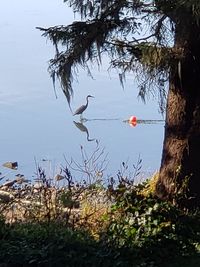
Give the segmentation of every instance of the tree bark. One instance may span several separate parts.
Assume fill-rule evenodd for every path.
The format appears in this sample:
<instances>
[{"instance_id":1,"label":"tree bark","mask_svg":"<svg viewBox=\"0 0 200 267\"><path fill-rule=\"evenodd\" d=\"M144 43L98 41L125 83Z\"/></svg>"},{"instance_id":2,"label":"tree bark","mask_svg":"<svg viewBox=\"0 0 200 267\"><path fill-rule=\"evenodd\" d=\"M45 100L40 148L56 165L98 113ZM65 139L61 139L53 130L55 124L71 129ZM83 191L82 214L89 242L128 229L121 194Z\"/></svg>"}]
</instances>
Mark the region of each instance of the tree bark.
<instances>
[{"instance_id":1,"label":"tree bark","mask_svg":"<svg viewBox=\"0 0 200 267\"><path fill-rule=\"evenodd\" d=\"M158 197L174 201L185 208L200 207L200 28L189 23L190 28L185 29L182 23L177 29L175 39L175 47L184 49L184 57L176 62L171 68L170 73L168 98L167 102L166 115L165 134L164 138L163 151L159 176L156 187L156 193Z\"/></svg>"}]
</instances>

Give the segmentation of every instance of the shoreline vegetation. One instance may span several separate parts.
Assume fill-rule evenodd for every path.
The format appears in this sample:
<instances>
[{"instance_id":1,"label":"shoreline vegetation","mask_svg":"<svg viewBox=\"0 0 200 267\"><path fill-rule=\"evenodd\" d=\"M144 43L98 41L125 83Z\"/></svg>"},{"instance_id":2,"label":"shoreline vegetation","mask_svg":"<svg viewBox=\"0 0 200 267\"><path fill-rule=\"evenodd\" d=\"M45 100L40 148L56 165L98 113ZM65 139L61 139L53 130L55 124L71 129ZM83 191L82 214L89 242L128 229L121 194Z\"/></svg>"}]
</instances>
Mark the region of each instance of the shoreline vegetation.
<instances>
[{"instance_id":1,"label":"shoreline vegetation","mask_svg":"<svg viewBox=\"0 0 200 267\"><path fill-rule=\"evenodd\" d=\"M0 189L0 267L31 266L71 266L106 266L135 267L149 266L153 267L160 266L190 266L200 266L200 211L182 210L172 203L158 199L154 194L155 186L158 176L157 174L142 183L135 184L136 179L140 174L141 162L139 158L132 174L128 174L128 166L122 162L122 169L118 171L116 177L110 177L106 183L103 178L106 162L101 151L98 147L95 152L87 157L82 149L83 161L80 165L71 160L54 178L47 177L44 170L38 166L37 172L38 176L36 180L30 183L24 177L19 175L13 180L1 182ZM78 182L74 178L70 172L77 168L85 178ZM17 168L17 163L6 167Z\"/></svg>"}]
</instances>

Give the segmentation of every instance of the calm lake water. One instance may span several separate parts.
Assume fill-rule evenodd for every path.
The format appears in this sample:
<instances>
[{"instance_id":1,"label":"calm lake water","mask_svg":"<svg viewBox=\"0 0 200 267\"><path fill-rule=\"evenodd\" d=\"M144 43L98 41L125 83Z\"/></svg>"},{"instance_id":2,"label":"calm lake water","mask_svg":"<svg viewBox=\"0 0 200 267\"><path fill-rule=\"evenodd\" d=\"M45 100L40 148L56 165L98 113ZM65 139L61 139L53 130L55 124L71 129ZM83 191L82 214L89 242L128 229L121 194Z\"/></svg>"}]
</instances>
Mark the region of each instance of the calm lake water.
<instances>
[{"instance_id":1,"label":"calm lake water","mask_svg":"<svg viewBox=\"0 0 200 267\"><path fill-rule=\"evenodd\" d=\"M66 100L58 85L57 90L58 97L56 100L51 80L47 71L48 61L55 54L51 43L41 36L41 32L36 29L37 26L44 27L67 24L73 21L74 17L71 11L62 0L51 1L47 0L19 0L17 1L3 1L0 10L0 31L1 35L0 44L1 61L0 66L0 121L1 125L0 146L1 150L0 157L0 172L8 179L18 173L23 173L29 178L36 172L35 161L46 166L49 171L56 173L59 169L60 164L66 165L64 157L70 161L71 157L77 162L81 162L81 145L89 156L95 149L98 141L100 150L105 149L100 161L107 155L108 165L106 175L115 174L124 160L130 167L137 162L139 156L142 160L142 169L145 174L152 173L158 169L160 164L164 127L164 123L150 124L139 124L135 127L131 127L128 123L122 122L133 115L142 120L158 120L163 119L158 110L157 101L150 99L145 106L137 97L138 92L133 79L129 78L123 90L116 73L108 74L104 65L100 72L94 69L94 80L90 79L81 69L78 81L74 83L74 97L71 105L73 110L85 103L85 97L89 94L96 96L90 102L84 117L88 119L84 124L89 134L89 139L95 139L92 141L88 141L86 129L80 129L80 125L73 122L79 122L79 117L73 117L71 113ZM16 171L11 171L1 166L5 161L17 161L20 168Z\"/></svg>"}]
</instances>

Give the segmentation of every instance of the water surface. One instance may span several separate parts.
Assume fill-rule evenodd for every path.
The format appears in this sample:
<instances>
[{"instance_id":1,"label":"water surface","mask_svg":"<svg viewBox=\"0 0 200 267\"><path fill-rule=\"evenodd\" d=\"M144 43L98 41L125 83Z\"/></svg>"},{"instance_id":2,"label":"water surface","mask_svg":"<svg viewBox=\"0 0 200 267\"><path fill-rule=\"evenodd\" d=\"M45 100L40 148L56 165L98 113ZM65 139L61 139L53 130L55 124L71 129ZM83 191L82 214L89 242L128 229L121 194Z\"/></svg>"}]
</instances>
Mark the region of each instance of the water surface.
<instances>
[{"instance_id":1,"label":"water surface","mask_svg":"<svg viewBox=\"0 0 200 267\"><path fill-rule=\"evenodd\" d=\"M114 72L109 75L104 65L99 73L94 67L94 80L90 79L84 72L80 70L78 82L74 82L74 97L71 105L73 110L85 103L85 97L89 94L94 95L95 99L90 99L89 107L83 116L88 119L84 124L92 141L88 141L87 132L79 129L74 122L79 122L79 117L73 117L62 92L57 84L57 93L58 97L56 100L51 80L47 71L48 61L54 54L54 50L50 42L46 40L36 28L37 26L46 27L56 25L67 24L73 21L74 16L70 9L61 1L18 0L20 1L3 1L0 12L0 31L1 35L0 46L1 55L0 74L1 81L0 92L0 121L1 125L0 146L1 150L0 159L0 172L11 178L18 172L23 173L30 178L35 171L35 158L38 163L45 162L50 171L57 172L60 164L65 164L64 156L70 160L71 156L77 162L81 162L81 145L89 155L95 150L98 139L99 146L104 152L109 162L106 173L109 175L117 172L122 162L127 162L131 166L137 162L139 156L142 160L143 171L147 173L156 171L160 164L164 127L163 123L151 124L139 124L135 127L131 127L128 123L122 122L133 115L139 119L150 120L163 119L158 110L158 106L155 100L150 99L146 105L138 100L136 84L132 78L128 77L124 90L120 85L117 74ZM7 161L16 161L20 164L17 172L12 172L1 165Z\"/></svg>"}]
</instances>

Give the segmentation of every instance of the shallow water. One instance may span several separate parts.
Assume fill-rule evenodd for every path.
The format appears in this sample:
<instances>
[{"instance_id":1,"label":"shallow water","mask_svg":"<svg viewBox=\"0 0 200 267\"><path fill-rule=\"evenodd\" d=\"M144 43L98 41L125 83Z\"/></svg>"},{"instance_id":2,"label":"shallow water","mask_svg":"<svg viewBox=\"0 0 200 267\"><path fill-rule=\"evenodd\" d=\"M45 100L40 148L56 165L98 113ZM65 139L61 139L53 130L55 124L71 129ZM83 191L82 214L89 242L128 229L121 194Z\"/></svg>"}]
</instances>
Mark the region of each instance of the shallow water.
<instances>
[{"instance_id":1,"label":"shallow water","mask_svg":"<svg viewBox=\"0 0 200 267\"><path fill-rule=\"evenodd\" d=\"M109 75L104 65L100 72L94 69L94 79L90 79L84 72L80 71L78 82L74 82L74 97L71 105L73 110L85 103L85 97L89 94L94 95L95 99L90 99L88 108L84 114L86 120L83 124L88 129L81 130L74 121L79 123L79 116L73 117L58 84L57 89L58 98L56 100L51 80L47 71L48 61L55 54L51 43L46 40L36 28L37 26L44 27L70 23L74 18L72 13L62 1L19 0L11 2L3 1L0 12L0 31L1 35L0 46L1 55L0 74L1 83L0 90L0 117L1 129L0 146L1 150L0 157L0 165L7 161L18 161L19 169L15 172L0 166L0 172L10 178L19 172L30 178L36 170L35 162L45 165L49 172L58 173L60 164L66 165L64 157L70 160L71 156L77 162L81 162L81 145L89 156L95 149L98 141L100 149L104 149L103 157L107 155L108 164L106 172L109 175L117 172L122 162L127 162L130 167L137 162L139 156L142 160L142 169L146 175L155 171L159 168L161 155L164 123L140 123L135 127L131 127L128 123L122 122L133 115L142 120L159 120L164 118L158 113L158 106L157 101L150 99L145 106L137 97L137 89L133 78L128 77L124 90L120 85L118 75L114 72ZM87 139L87 130L89 135Z\"/></svg>"}]
</instances>

